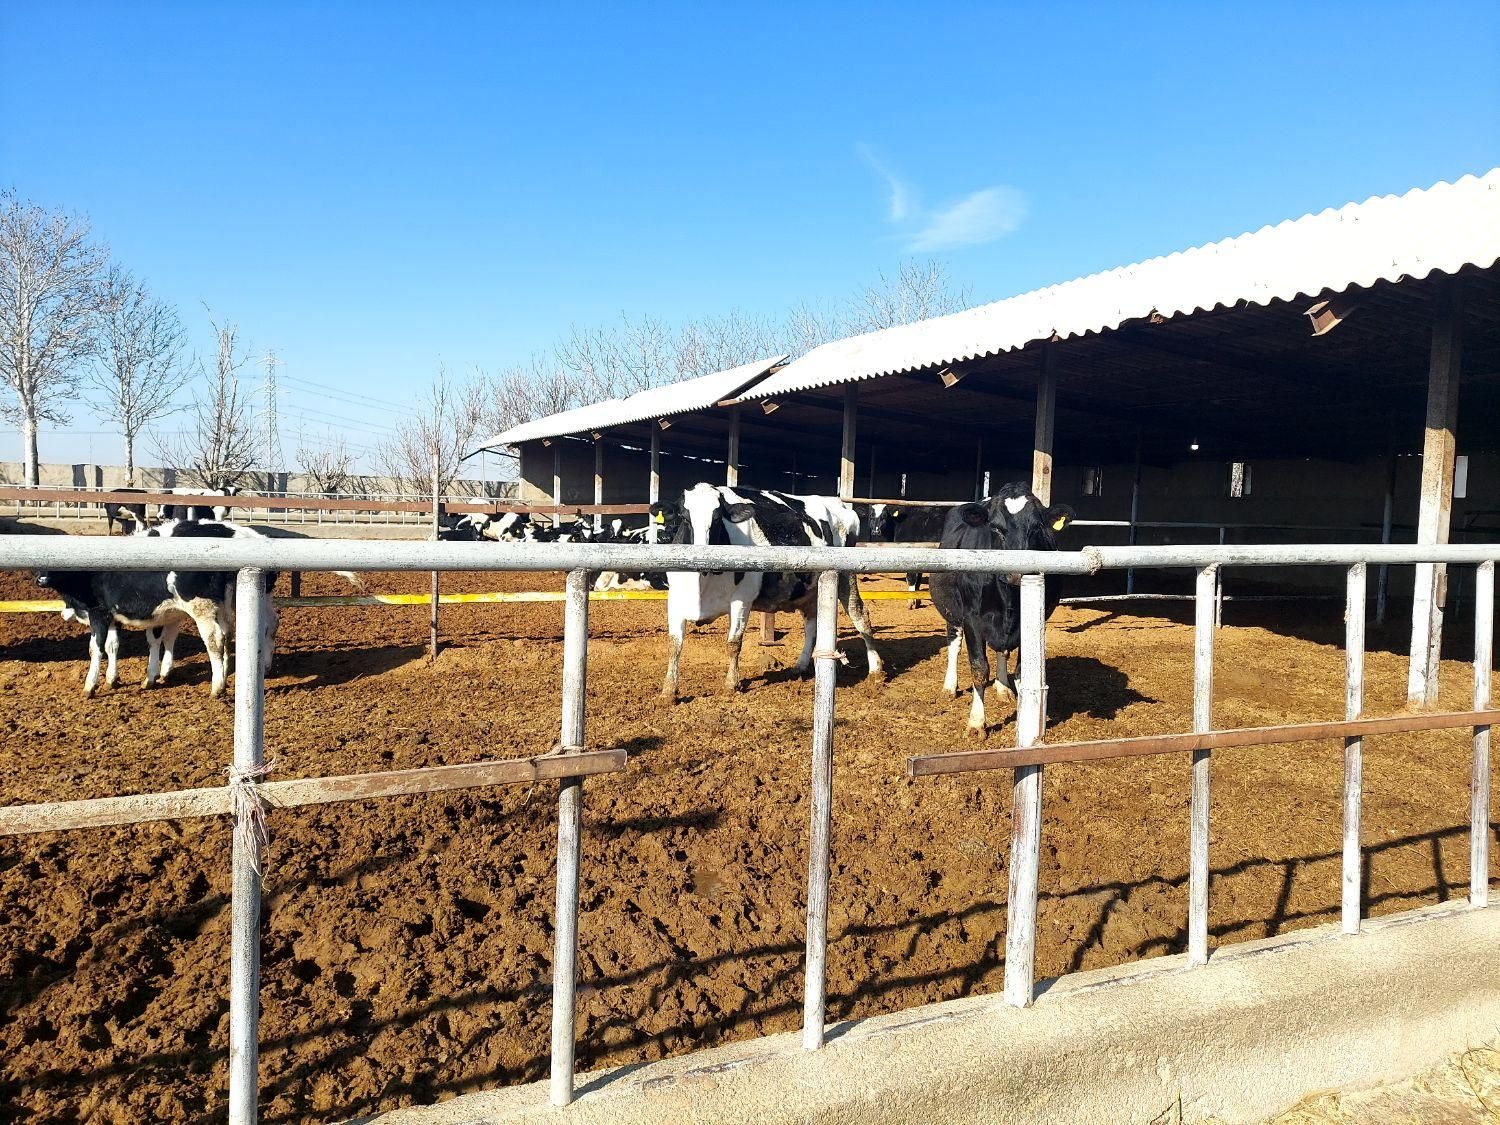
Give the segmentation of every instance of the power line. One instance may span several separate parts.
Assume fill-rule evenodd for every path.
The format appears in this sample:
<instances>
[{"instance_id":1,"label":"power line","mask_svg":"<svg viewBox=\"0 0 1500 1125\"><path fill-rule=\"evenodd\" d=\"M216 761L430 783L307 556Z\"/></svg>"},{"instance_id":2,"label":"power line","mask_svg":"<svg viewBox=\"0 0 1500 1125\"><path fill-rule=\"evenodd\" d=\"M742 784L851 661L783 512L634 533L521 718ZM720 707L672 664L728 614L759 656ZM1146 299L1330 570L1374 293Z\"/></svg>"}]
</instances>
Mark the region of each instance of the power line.
<instances>
[{"instance_id":1,"label":"power line","mask_svg":"<svg viewBox=\"0 0 1500 1125\"><path fill-rule=\"evenodd\" d=\"M343 396L360 400L389 409L404 411L410 409L411 403L401 404L356 392L322 383L299 376L287 376L287 381L330 395Z\"/></svg>"}]
</instances>

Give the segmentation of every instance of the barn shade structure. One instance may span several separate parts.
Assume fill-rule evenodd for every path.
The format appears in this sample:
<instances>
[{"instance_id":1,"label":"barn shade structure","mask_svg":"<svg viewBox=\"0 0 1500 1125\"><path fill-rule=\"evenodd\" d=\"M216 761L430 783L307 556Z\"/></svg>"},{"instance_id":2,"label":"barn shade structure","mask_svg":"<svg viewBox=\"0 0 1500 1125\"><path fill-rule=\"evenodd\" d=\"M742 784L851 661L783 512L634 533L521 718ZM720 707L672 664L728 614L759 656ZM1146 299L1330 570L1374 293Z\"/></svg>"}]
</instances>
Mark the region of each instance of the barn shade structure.
<instances>
[{"instance_id":1,"label":"barn shade structure","mask_svg":"<svg viewBox=\"0 0 1500 1125\"><path fill-rule=\"evenodd\" d=\"M1179 535L1134 527L1138 519L1237 527L1301 541L1351 534L1428 543L1500 534L1500 168L1486 174L1332 209L1229 239L1049 287L951 315L832 342L791 361L780 357L530 422L480 443L519 451L523 497L542 503L639 502L704 479L878 499L964 500L1006 480L1030 477L1037 493L1073 504L1083 519L1128 521L1130 539ZM1431 566L1417 571L1413 596L1412 698L1432 702L1446 578ZM1095 542L1119 541L1126 529L1084 526L1075 533Z\"/></svg>"}]
</instances>

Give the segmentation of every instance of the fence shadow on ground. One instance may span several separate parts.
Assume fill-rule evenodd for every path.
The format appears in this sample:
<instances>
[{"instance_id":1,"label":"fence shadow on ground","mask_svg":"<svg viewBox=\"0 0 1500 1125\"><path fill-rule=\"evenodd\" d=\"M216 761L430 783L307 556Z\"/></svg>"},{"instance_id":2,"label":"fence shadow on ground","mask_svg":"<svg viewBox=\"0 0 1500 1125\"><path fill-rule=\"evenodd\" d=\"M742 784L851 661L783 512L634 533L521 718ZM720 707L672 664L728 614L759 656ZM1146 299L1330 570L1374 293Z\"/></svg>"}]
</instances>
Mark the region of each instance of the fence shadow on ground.
<instances>
[{"instance_id":1,"label":"fence shadow on ground","mask_svg":"<svg viewBox=\"0 0 1500 1125\"><path fill-rule=\"evenodd\" d=\"M730 949L706 957L676 956L581 983L588 993L650 985L648 995L625 1006L634 1014L613 1014L589 1024L587 999L579 1004L586 1024L579 1035L579 1068L597 1066L603 1058L641 1052L652 1058L795 1026L801 1009L802 942L783 941ZM350 1020L334 1020L262 1041L264 1121L293 1120L311 1113L299 1094L316 1075L332 1073L362 1056L375 1034L407 1031L431 1016L525 1001L539 1010L548 1007L551 986L543 976L505 988L488 985L435 998L383 1019L370 1019L368 1003L355 1013L353 1041ZM974 957L938 970L861 980L853 988L830 988L827 1009L831 1022L972 994L1004 965L1003 897L893 922L847 925L832 939L831 964L865 941L906 933L908 958L920 938L941 926L988 919L995 934ZM1212 870L1215 881L1256 874L1279 879L1279 892L1270 916L1216 921L1210 933L1220 945L1338 919L1337 851L1280 859L1251 859ZM1467 839L1467 824L1375 843L1366 847L1364 911L1385 913L1463 894L1443 870L1441 845ZM344 1104L316 1111L319 1117L366 1119L382 1109L495 1086L530 1082L545 1078L549 1060L544 1048L517 1065L497 1066L444 1081L433 1078L430 1071L388 1082L377 1094L347 1097ZM1038 950L1046 960L1047 904L1096 899L1093 921L1065 953L1067 973L1079 970L1102 944L1111 916L1138 891L1168 889L1185 902L1187 873L1045 891L1040 895L1043 926ZM225 1049L163 1051L114 1059L103 1067L61 1067L28 1077L29 1088L62 1092L98 1084L102 1079L183 1066L205 1076L226 1059ZM666 1027L642 1026L671 994L720 969L767 961L782 962L756 990L734 1006L697 1005L692 1015ZM1410 847L1430 849L1433 878L1420 887L1370 892L1368 874L1379 854ZM228 895L218 894L180 908L120 922L95 940L116 940L130 929L159 924L176 933L196 933L228 909ZM718 823L718 810L704 808L673 817L589 826L612 835ZM59 965L54 972L13 981L4 998L11 1019L70 971ZM1328 866L1326 901L1314 909L1292 910L1290 904L1294 879L1316 864ZM1186 949L1185 924L1130 945L1122 963ZM504 1031L487 1024L472 1035L443 1044L445 1058L480 1057L485 1041ZM371 856L344 866L333 880L362 878L408 860L403 856ZM341 1045L289 1066L276 1060L279 1051L328 1038ZM267 887L267 907L274 910L300 884L300 875L290 871ZM224 1013L221 1003L200 1030L199 1042L208 1042ZM597 1089L639 1068L633 1064L586 1087ZM289 1094L299 1105L273 1111L272 1101ZM0 1106L19 1089L12 1081L9 1091L0 1086ZM848 1030L847 1022L829 1035L834 1039ZM913 989L921 995L890 999Z\"/></svg>"}]
</instances>

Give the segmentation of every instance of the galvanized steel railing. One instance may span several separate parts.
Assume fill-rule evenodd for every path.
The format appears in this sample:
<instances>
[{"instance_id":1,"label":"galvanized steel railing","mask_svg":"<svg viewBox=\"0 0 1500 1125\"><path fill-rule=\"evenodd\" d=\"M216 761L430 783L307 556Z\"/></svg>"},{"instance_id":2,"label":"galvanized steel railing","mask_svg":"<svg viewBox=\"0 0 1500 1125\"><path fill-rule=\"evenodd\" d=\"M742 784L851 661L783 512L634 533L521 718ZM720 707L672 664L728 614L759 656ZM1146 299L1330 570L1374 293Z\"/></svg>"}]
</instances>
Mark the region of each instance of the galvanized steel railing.
<instances>
[{"instance_id":1,"label":"galvanized steel railing","mask_svg":"<svg viewBox=\"0 0 1500 1125\"><path fill-rule=\"evenodd\" d=\"M914 776L1009 768L1015 770L1004 998L1020 1006L1033 1000L1043 765L1047 763L1187 750L1193 754L1188 963L1207 960L1209 753L1214 746L1264 744L1333 736L1346 739L1343 928L1353 933L1359 926L1361 736L1378 731L1472 726L1474 755L1471 801L1471 904L1488 903L1489 726L1500 718L1490 707L1495 565L1500 544L1445 546L1377 545L1102 547L1075 552L946 551L903 548L788 548L235 539L225 540L11 536L0 538L0 569L237 570L234 753L229 785L220 788L0 807L0 836L195 816L233 817L229 1117L238 1124L257 1117L260 849L254 824L267 808L548 780L560 781L550 1099L568 1105L574 1094L575 1000L582 778L626 768L624 751L587 751L584 713L590 570L818 572L803 1042L811 1050L824 1042L838 573L923 572L1019 573L1022 632L1017 723L1017 749L915 757L907 767ZM560 739L558 752L533 758L326 778L265 782L261 618L265 570L558 571L567 572ZM1143 566L1197 569L1193 734L1040 747L1045 725L1044 576ZM1221 566L1305 565L1349 567L1346 721L1214 732L1211 717L1215 570ZM1361 719L1366 565L1371 564L1476 564L1473 711Z\"/></svg>"}]
</instances>

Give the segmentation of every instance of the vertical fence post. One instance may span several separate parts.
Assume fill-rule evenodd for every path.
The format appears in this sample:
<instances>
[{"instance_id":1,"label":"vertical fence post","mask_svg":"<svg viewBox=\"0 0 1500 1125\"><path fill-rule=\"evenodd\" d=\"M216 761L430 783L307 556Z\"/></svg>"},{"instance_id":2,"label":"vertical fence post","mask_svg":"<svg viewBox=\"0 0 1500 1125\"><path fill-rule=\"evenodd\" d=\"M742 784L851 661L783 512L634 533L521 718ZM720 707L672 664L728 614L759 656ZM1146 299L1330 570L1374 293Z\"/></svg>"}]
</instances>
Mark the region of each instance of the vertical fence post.
<instances>
[{"instance_id":1,"label":"vertical fence post","mask_svg":"<svg viewBox=\"0 0 1500 1125\"><path fill-rule=\"evenodd\" d=\"M232 866L229 1058L229 1120L232 1125L253 1125L257 1121L258 1083L259 918L261 902L261 859L258 839L249 826L239 824L238 809L233 823ZM262 623L264 599L264 572L256 567L239 570L235 590L236 610L233 759L234 775L242 778L262 768L264 757L264 671L262 659Z\"/></svg>"},{"instance_id":2,"label":"vertical fence post","mask_svg":"<svg viewBox=\"0 0 1500 1125\"><path fill-rule=\"evenodd\" d=\"M1489 894L1490 760L1491 727L1484 726L1473 729L1473 761L1471 783L1471 881L1470 902L1473 907L1487 906ZM1475 623L1473 708L1483 710L1490 707L1494 639L1495 561L1486 561L1477 568L1475 586Z\"/></svg>"},{"instance_id":3,"label":"vertical fence post","mask_svg":"<svg viewBox=\"0 0 1500 1125\"><path fill-rule=\"evenodd\" d=\"M1358 737L1345 738L1344 759L1342 890L1342 930L1349 934L1359 933L1361 923L1361 867L1362 738ZM1346 720L1355 720L1361 716L1363 697L1367 571L1366 563L1356 563L1348 569L1345 617L1346 629Z\"/></svg>"},{"instance_id":4,"label":"vertical fence post","mask_svg":"<svg viewBox=\"0 0 1500 1125\"><path fill-rule=\"evenodd\" d=\"M1007 1004L1026 1007L1033 1001L1035 976L1035 943L1042 800L1042 765L1030 765L1015 769L1013 781L1012 831L1008 899L1004 991ZM1046 723L1044 575L1022 575L1020 586L1021 655L1017 726L1018 745L1023 748L1040 744Z\"/></svg>"},{"instance_id":5,"label":"vertical fence post","mask_svg":"<svg viewBox=\"0 0 1500 1125\"><path fill-rule=\"evenodd\" d=\"M553 1012L550 1085L552 1105L565 1106L572 1102L574 1082L577 932L578 925L582 779L575 777L560 781L558 812L558 847L553 970ZM588 574L581 569L567 573L560 741L562 754L576 753L584 750L588 619Z\"/></svg>"},{"instance_id":6,"label":"vertical fence post","mask_svg":"<svg viewBox=\"0 0 1500 1125\"><path fill-rule=\"evenodd\" d=\"M1206 964L1208 956L1209 826L1210 794L1210 751L1199 750L1192 753L1189 867L1188 964L1193 966ZM1198 570L1195 595L1195 640L1193 728L1196 733L1212 730L1212 697L1217 565L1211 565Z\"/></svg>"},{"instance_id":7,"label":"vertical fence post","mask_svg":"<svg viewBox=\"0 0 1500 1125\"><path fill-rule=\"evenodd\" d=\"M430 590L430 621L429 654L430 660L435 661L438 653L440 591L440 573L434 569L431 573ZM432 513L433 535L436 540L441 528L441 475L440 452L435 444L433 452L433 472Z\"/></svg>"},{"instance_id":8,"label":"vertical fence post","mask_svg":"<svg viewBox=\"0 0 1500 1125\"><path fill-rule=\"evenodd\" d=\"M819 1049L824 1043L828 899L830 871L834 714L837 659L837 615L839 574L834 571L823 571L818 577L817 616L814 658L815 670L807 911L803 1027L803 1049Z\"/></svg>"}]
</instances>

